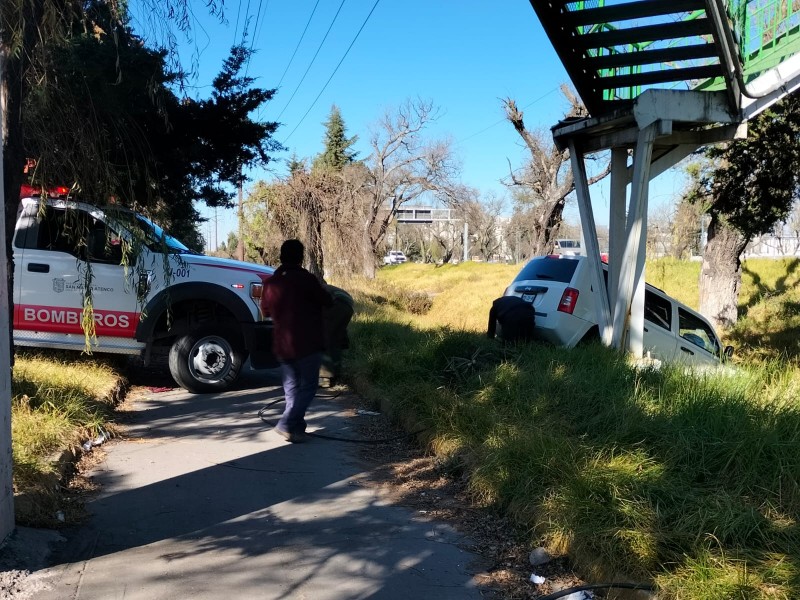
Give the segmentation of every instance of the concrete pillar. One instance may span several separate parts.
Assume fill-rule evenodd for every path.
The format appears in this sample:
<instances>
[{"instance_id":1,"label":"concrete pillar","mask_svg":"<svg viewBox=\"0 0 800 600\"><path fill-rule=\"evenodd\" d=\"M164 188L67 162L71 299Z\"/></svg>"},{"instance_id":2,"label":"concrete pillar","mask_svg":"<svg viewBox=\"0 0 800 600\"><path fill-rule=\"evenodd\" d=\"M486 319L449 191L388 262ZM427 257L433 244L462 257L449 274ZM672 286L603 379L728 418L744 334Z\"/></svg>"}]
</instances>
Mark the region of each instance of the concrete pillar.
<instances>
[{"instance_id":1,"label":"concrete pillar","mask_svg":"<svg viewBox=\"0 0 800 600\"><path fill-rule=\"evenodd\" d=\"M621 264L620 277L613 319L613 332L612 345L617 348L626 348L635 358L641 358L643 350L644 310L644 271L646 253L647 212L649 185L649 178L653 147L658 127L657 121L642 128L639 132L634 153L634 170L631 193L630 209L628 215L625 245ZM629 334L626 340L626 330Z\"/></svg>"},{"instance_id":2,"label":"concrete pillar","mask_svg":"<svg viewBox=\"0 0 800 600\"><path fill-rule=\"evenodd\" d=\"M611 314L615 313L620 271L626 236L627 191L627 162L628 152L627 148L613 148L611 156L609 234L609 276L608 283L609 301Z\"/></svg>"},{"instance_id":3,"label":"concrete pillar","mask_svg":"<svg viewBox=\"0 0 800 600\"><path fill-rule=\"evenodd\" d=\"M570 138L569 145L571 164L581 221L583 238L585 242L585 252L589 265L593 292L595 296L596 318L600 335L604 344L609 345L611 340L610 315L609 307L602 270L597 232L592 208L587 176L583 156L575 146L574 139Z\"/></svg>"}]
</instances>

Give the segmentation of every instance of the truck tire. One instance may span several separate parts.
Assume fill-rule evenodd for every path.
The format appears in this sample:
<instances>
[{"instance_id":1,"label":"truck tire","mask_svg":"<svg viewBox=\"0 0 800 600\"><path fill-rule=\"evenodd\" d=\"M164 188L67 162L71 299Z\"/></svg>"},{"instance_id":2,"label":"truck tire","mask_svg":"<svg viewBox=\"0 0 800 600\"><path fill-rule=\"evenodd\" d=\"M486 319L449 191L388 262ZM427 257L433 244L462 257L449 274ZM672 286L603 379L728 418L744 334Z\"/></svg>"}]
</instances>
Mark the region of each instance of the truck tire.
<instances>
[{"instance_id":1,"label":"truck tire","mask_svg":"<svg viewBox=\"0 0 800 600\"><path fill-rule=\"evenodd\" d=\"M170 349L168 362L171 375L180 386L193 393L219 392L227 389L237 378L242 365L247 358L240 335L221 325L208 325L197 329L176 339Z\"/></svg>"}]
</instances>

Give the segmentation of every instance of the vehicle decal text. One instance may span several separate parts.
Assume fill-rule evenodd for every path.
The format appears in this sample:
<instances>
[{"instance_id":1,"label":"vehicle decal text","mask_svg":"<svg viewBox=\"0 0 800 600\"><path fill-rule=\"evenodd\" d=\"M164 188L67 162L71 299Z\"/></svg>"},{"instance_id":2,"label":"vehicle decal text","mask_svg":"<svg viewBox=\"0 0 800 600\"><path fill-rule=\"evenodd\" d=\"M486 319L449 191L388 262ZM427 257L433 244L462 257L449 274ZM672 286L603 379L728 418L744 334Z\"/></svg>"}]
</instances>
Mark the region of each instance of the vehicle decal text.
<instances>
[{"instance_id":1,"label":"vehicle decal text","mask_svg":"<svg viewBox=\"0 0 800 600\"><path fill-rule=\"evenodd\" d=\"M62 278L53 278L53 292L60 293L66 291L84 291L84 285L79 281L67 282ZM92 285L91 288L93 292L101 292L114 293L114 287Z\"/></svg>"},{"instance_id":2,"label":"vehicle decal text","mask_svg":"<svg viewBox=\"0 0 800 600\"><path fill-rule=\"evenodd\" d=\"M77 308L68 308L52 306L28 305L22 305L14 306L14 328L20 330L28 330L58 333L83 333L81 326L82 310ZM94 317L97 336L105 335L119 337L133 337L139 321L139 312L134 312L94 309Z\"/></svg>"}]
</instances>

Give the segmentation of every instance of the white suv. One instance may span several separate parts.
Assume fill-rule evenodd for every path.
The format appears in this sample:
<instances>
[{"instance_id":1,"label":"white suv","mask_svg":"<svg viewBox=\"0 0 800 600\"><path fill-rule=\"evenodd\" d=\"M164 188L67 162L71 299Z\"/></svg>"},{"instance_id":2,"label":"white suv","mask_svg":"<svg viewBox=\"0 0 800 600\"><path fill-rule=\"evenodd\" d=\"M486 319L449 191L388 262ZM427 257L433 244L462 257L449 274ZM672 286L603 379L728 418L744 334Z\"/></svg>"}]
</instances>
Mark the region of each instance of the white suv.
<instances>
[{"instance_id":1,"label":"white suv","mask_svg":"<svg viewBox=\"0 0 800 600\"><path fill-rule=\"evenodd\" d=\"M535 258L528 262L506 290L504 295L514 295L532 303L535 311L535 325L534 334L537 338L559 345L571 347L583 340L597 335L597 328L588 259L583 256L550 255ZM647 283L645 289L645 314L644 347L651 357L663 361L680 361L696 365L717 365L724 356L730 356L733 350L730 346L723 348L712 326L703 316Z\"/></svg>"},{"instance_id":2,"label":"white suv","mask_svg":"<svg viewBox=\"0 0 800 600\"><path fill-rule=\"evenodd\" d=\"M405 263L407 259L405 255L402 251L394 250L396 251L390 251L384 256L383 261L384 265L389 265Z\"/></svg>"}]
</instances>

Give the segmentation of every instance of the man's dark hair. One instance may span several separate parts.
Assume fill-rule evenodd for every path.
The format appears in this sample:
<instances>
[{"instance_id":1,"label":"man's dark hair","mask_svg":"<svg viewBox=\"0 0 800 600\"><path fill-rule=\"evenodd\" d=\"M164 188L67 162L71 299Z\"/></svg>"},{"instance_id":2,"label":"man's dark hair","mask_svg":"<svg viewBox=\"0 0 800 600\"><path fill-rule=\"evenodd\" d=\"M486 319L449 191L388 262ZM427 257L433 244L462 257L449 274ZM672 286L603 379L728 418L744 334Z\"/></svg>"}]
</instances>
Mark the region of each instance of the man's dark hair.
<instances>
[{"instance_id":1,"label":"man's dark hair","mask_svg":"<svg viewBox=\"0 0 800 600\"><path fill-rule=\"evenodd\" d=\"M285 241L282 245L280 251L280 260L282 264L294 266L299 266L303 263L304 248L303 244L297 239L291 239Z\"/></svg>"}]
</instances>

